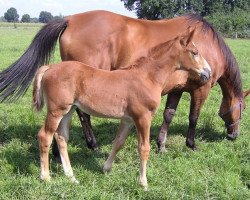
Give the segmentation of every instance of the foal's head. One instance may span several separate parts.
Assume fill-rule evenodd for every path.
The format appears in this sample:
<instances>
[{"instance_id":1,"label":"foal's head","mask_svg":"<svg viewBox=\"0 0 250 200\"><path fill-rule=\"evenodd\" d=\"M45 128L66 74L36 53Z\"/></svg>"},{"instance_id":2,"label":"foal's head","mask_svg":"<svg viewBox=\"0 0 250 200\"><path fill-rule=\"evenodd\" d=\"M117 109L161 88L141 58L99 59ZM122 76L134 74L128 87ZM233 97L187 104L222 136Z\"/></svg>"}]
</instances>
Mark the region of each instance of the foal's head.
<instances>
[{"instance_id":1,"label":"foal's head","mask_svg":"<svg viewBox=\"0 0 250 200\"><path fill-rule=\"evenodd\" d=\"M177 58L179 61L179 65L180 69L187 70L190 74L190 78L194 79L198 79L205 82L209 80L211 76L211 69L209 65L199 52L193 41L194 31L190 32L186 35L177 39L177 47L179 50L179 57Z\"/></svg>"}]
</instances>

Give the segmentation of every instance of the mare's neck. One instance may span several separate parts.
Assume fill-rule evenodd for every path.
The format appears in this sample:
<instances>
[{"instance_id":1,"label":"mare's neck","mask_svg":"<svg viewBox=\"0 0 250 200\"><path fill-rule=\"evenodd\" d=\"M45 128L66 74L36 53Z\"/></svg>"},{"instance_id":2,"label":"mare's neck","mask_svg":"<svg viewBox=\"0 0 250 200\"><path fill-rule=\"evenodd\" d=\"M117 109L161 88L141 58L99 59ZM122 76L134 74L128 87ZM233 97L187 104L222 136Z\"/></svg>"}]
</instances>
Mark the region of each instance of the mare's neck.
<instances>
[{"instance_id":1,"label":"mare's neck","mask_svg":"<svg viewBox=\"0 0 250 200\"><path fill-rule=\"evenodd\" d=\"M235 86L236 82L235 84L234 81L230 80L227 76L224 76L220 78L218 82L221 88L223 96L223 100L222 104L228 104L229 107L232 107L236 102L241 100L243 97L243 93L241 87L241 79L239 82L240 86Z\"/></svg>"}]
</instances>

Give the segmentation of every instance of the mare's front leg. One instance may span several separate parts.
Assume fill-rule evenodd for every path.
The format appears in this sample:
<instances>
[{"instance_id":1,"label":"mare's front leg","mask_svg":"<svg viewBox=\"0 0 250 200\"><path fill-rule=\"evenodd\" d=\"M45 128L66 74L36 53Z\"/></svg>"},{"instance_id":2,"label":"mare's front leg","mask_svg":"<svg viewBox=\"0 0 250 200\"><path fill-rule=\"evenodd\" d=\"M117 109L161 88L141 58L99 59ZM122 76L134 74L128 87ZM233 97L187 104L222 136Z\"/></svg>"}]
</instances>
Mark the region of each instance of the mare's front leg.
<instances>
[{"instance_id":1,"label":"mare's front leg","mask_svg":"<svg viewBox=\"0 0 250 200\"><path fill-rule=\"evenodd\" d=\"M138 141L138 150L140 157L140 172L139 183L143 186L145 190L147 190L148 184L147 182L146 171L147 162L149 157L150 147L150 128L152 117L151 113L146 115L138 117L137 117L134 119L137 131Z\"/></svg>"},{"instance_id":2,"label":"mare's front leg","mask_svg":"<svg viewBox=\"0 0 250 200\"><path fill-rule=\"evenodd\" d=\"M73 172L70 161L67 148L67 144L69 137L69 131L71 119L72 115L75 110L73 107L66 115L64 115L55 134L55 139L56 139L59 150L61 160L65 175L74 183L78 183L73 173Z\"/></svg>"},{"instance_id":3,"label":"mare's front leg","mask_svg":"<svg viewBox=\"0 0 250 200\"><path fill-rule=\"evenodd\" d=\"M119 129L115 139L113 142L112 150L109 156L104 165L103 171L105 172L109 172L111 170L112 166L112 164L116 156L116 155L120 149L121 149L125 142L126 138L127 138L133 124L133 122L129 120L122 119L120 123Z\"/></svg>"},{"instance_id":4,"label":"mare's front leg","mask_svg":"<svg viewBox=\"0 0 250 200\"><path fill-rule=\"evenodd\" d=\"M91 116L83 112L79 109L77 107L76 111L78 115L83 129L83 133L87 144L88 148L93 150L97 150L98 148L95 136L94 136L92 127L90 117Z\"/></svg>"},{"instance_id":5,"label":"mare's front leg","mask_svg":"<svg viewBox=\"0 0 250 200\"><path fill-rule=\"evenodd\" d=\"M182 91L178 92L172 92L168 94L167 100L165 108L163 115L163 122L161 126L161 129L159 134L157 143L159 152L165 152L166 150L166 146L165 148L168 130L174 116L179 102L182 95Z\"/></svg>"},{"instance_id":6,"label":"mare's front leg","mask_svg":"<svg viewBox=\"0 0 250 200\"><path fill-rule=\"evenodd\" d=\"M189 116L189 124L188 131L186 139L186 145L192 149L192 150L196 150L195 140L194 139L195 135L195 131L199 115L202 107L208 95L210 88L211 88L209 84L207 84L195 90L190 93L191 95L190 113Z\"/></svg>"},{"instance_id":7,"label":"mare's front leg","mask_svg":"<svg viewBox=\"0 0 250 200\"><path fill-rule=\"evenodd\" d=\"M48 113L47 116L45 123L41 129L38 134L38 138L40 151L40 159L41 173L40 178L43 180L48 181L50 180L49 165L49 152L50 146L52 142L53 136L56 131L62 117L61 115L53 115L50 113Z\"/></svg>"}]
</instances>

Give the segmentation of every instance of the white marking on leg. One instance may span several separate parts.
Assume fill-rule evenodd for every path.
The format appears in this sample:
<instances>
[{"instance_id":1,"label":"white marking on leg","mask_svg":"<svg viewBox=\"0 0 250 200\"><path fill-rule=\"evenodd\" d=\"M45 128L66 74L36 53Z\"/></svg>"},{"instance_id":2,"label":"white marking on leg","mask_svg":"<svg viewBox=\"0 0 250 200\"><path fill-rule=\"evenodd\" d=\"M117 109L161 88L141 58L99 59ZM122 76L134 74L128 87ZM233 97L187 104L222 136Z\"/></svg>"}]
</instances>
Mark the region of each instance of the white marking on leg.
<instances>
[{"instance_id":1,"label":"white marking on leg","mask_svg":"<svg viewBox=\"0 0 250 200\"><path fill-rule=\"evenodd\" d=\"M146 167L147 161L145 160L141 160L140 165L140 173L139 182L144 188L146 191L148 188L148 186L146 174Z\"/></svg>"}]
</instances>

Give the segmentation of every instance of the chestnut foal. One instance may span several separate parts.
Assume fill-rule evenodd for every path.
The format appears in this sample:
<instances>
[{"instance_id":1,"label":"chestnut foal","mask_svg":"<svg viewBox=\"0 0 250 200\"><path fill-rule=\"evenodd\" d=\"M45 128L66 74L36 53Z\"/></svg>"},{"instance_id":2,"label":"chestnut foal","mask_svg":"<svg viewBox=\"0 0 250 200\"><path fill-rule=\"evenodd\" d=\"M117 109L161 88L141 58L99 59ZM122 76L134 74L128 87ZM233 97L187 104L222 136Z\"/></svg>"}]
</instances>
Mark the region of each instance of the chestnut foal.
<instances>
[{"instance_id":1,"label":"chestnut foal","mask_svg":"<svg viewBox=\"0 0 250 200\"><path fill-rule=\"evenodd\" d=\"M48 156L50 146L54 135L58 145L65 175L69 177L73 182L77 182L72 170L67 150L67 144L69 136L69 126L72 115L76 108L95 116L121 119L119 130L113 145L112 151L104 165L104 171L109 171L116 154L123 145L132 125L135 124L137 130L138 142L138 150L140 157L140 174L139 183L147 189L146 166L149 155L150 147L149 135L152 117L160 104L162 94L169 91L178 84L183 84L182 81L187 79L187 76L193 79L201 79L204 74L211 73L211 68L203 57L199 54L197 49L192 41L193 32L185 36L161 44L153 48L149 51L147 56L139 59L127 69L122 70L110 71L102 70L91 67L79 62L69 61L42 67L38 70L35 77L33 93L33 105L36 111L40 111L46 101L47 107L47 116L44 124L38 134L40 149L41 180L50 180Z\"/></svg>"}]
</instances>

